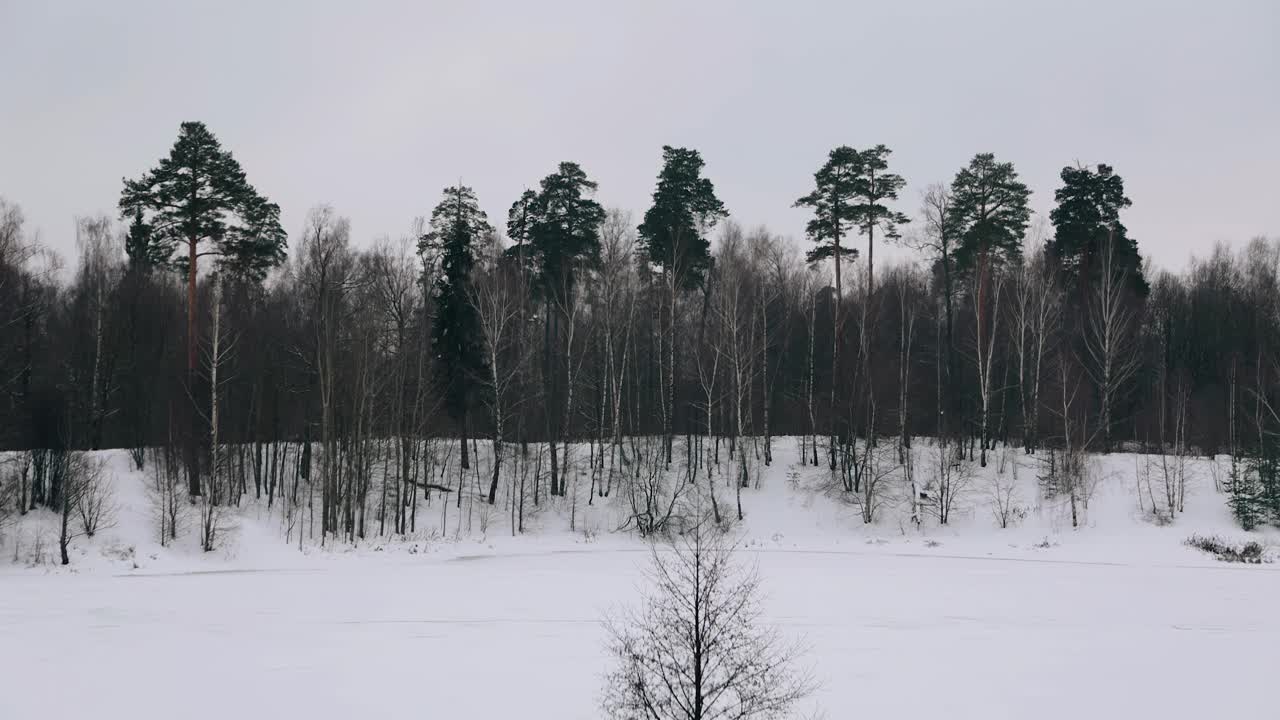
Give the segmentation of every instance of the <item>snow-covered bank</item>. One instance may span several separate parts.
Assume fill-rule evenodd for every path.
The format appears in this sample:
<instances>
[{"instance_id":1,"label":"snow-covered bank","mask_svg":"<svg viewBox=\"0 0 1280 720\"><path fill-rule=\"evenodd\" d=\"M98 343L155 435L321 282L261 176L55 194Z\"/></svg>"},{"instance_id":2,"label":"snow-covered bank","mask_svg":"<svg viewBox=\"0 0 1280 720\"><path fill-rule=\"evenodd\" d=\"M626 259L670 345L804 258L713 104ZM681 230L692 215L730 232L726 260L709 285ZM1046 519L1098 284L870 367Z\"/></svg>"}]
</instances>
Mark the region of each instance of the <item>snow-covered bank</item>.
<instances>
[{"instance_id":1,"label":"snow-covered bank","mask_svg":"<svg viewBox=\"0 0 1280 720\"><path fill-rule=\"evenodd\" d=\"M924 508L922 525L911 524L907 487L898 477L886 484L874 523L863 523L857 495L833 490L826 466L799 465L799 442L792 437L774 440L775 459L741 495L744 519L732 528L745 546L762 551L806 550L845 553L969 558L988 557L1044 561L1208 565L1215 560L1182 544L1191 534L1216 535L1229 539L1256 538L1269 545L1278 544L1275 532L1243 533L1232 519L1223 494L1214 487L1223 478L1224 461L1199 458L1188 461L1184 508L1168 525L1154 521L1150 509L1162 492L1143 484L1144 456L1121 453L1093 458L1090 496L1080 512L1080 527L1073 528L1065 497L1045 498L1038 481L1042 461L1010 449L966 479L945 526ZM419 500L415 532L402 536L375 537L372 520L366 539L319 541L303 516L290 528L278 504L270 509L264 499L246 495L239 506L228 510L215 552L201 552L193 516L176 541L160 544L149 472L136 472L124 450L98 453L105 462L115 508L113 523L92 538L78 537L72 543L70 568L57 567L57 517L45 509L14 518L0 532L0 574L61 572L154 573L257 569L320 568L351 561L426 554L443 558L519 554L539 555L570 551L637 550L644 546L634 532L620 531L630 511L624 492L591 499L587 482L571 483L569 497L543 498L537 507L526 501L525 533L513 533L509 489L505 482L496 505L485 504L482 491L466 491L460 508L454 495ZM995 516L993 482L1011 483L1014 516L1008 528L1000 528ZM736 516L735 491L722 475L731 473L726 451L715 484L725 516ZM916 450L918 484L928 486L932 449L924 442ZM483 466L476 476L488 478Z\"/></svg>"}]
</instances>

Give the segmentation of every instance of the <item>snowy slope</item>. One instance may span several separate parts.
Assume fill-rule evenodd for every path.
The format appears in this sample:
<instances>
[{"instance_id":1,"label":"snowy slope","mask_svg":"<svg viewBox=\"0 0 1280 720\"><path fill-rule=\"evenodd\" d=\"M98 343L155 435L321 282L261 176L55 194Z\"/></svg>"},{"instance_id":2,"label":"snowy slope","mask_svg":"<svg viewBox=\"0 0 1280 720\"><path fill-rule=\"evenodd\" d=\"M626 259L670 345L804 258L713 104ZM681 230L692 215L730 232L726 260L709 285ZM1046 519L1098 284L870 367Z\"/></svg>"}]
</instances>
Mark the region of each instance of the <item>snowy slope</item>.
<instances>
[{"instance_id":1,"label":"snowy slope","mask_svg":"<svg viewBox=\"0 0 1280 720\"><path fill-rule=\"evenodd\" d=\"M799 442L793 438L774 439L775 460L742 495L744 520L732 530L751 547L822 549L855 546L883 552L918 552L927 542L929 553L1011 557L1067 556L1084 560L1138 559L1177 563L1210 562L1181 544L1191 533L1216 534L1233 539L1246 537L1231 519L1224 497L1213 485L1224 476L1224 461L1195 458L1189 464L1185 508L1169 526L1160 527L1150 519L1151 491L1159 505L1161 490L1138 485L1144 456L1121 453L1092 459L1096 487L1074 530L1065 498L1043 499L1036 481L1040 460L1015 450L995 454L987 468L977 468L944 527L927 514L919 529L911 525L906 486L896 479L883 490L888 499L871 525L863 523L856 496L831 490L827 468L799 465ZM177 543L161 548L146 485L152 481L147 471L135 472L125 451L104 451L116 506L115 523L92 539L77 537L72 546L72 571L133 572L308 567L376 553L443 553L447 555L530 552L589 544L632 547L639 542L632 532L616 532L627 518L627 505L620 493L588 503L589 487L585 481L571 485L572 497L543 499L538 509L527 503L526 533L513 538L505 485L496 507L490 507L474 492L465 493L461 510L451 498L420 503L416 532L404 538L328 543L324 549L308 531L299 545L296 532L289 543L279 508L268 510L265 500L248 497L230 513L229 524L214 553L200 552L193 516ZM0 531L0 573L57 571L57 518L47 511L36 511ZM1026 515L1011 528L999 529L992 514L990 485L1000 465L1009 478L1017 472L1015 503ZM732 471L725 450L715 490L726 517L734 517L734 492L722 475ZM916 449L917 483L926 484L934 449L922 441ZM1276 534L1263 534L1264 541L1276 542ZM484 457L478 476L487 477ZM575 458L587 455L585 448L575 450ZM705 495L705 480L697 486Z\"/></svg>"}]
</instances>

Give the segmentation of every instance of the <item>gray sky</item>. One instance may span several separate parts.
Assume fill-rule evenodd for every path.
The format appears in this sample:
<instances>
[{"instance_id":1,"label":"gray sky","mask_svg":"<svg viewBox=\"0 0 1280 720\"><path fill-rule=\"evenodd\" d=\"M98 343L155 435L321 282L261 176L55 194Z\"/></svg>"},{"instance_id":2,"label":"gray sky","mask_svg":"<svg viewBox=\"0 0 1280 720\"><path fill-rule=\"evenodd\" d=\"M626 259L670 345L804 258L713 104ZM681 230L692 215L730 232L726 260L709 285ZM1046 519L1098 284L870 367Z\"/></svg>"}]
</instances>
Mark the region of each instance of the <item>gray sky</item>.
<instances>
[{"instance_id":1,"label":"gray sky","mask_svg":"<svg viewBox=\"0 0 1280 720\"><path fill-rule=\"evenodd\" d=\"M807 215L792 207L833 145L889 145L892 165L909 183L899 209L915 216L922 187L949 179L978 151L1013 161L1032 190L1036 211L1048 213L1063 164L1108 162L1123 176L1134 205L1125 218L1132 234L1159 265L1179 268L1220 240L1238 243L1258 234L1280 235L1280 1L1088 2L556 2L31 2L0 0L0 195L23 205L30 227L61 252L71 252L74 215L115 210L123 176L137 177L168 152L182 120L202 119L236 156L258 189L281 206L286 230L296 233L309 206L326 202L351 219L357 241L402 233L437 203L441 188L460 179L475 188L491 219L500 226L514 197L566 160L578 161L600 185L598 200L642 214L652 191L663 143L699 148L722 199L737 220L799 238Z\"/></svg>"}]
</instances>

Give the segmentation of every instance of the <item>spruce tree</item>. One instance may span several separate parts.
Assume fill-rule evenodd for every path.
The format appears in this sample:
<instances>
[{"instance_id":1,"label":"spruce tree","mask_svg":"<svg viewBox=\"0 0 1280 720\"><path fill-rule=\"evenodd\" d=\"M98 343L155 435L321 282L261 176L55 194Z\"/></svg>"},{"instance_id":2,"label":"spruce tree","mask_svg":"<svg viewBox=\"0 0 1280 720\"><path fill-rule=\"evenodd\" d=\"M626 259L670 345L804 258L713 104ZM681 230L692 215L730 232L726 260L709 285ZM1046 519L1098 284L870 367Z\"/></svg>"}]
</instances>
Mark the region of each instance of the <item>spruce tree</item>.
<instances>
[{"instance_id":1,"label":"spruce tree","mask_svg":"<svg viewBox=\"0 0 1280 720\"><path fill-rule=\"evenodd\" d=\"M1264 524L1280 526L1280 435L1269 429L1259 427L1260 435L1257 446L1241 450L1242 462L1234 464L1227 486L1228 504L1237 520L1244 529L1252 530Z\"/></svg>"},{"instance_id":2,"label":"spruce tree","mask_svg":"<svg viewBox=\"0 0 1280 720\"><path fill-rule=\"evenodd\" d=\"M1254 530L1264 522L1261 476L1274 464L1264 453L1260 452L1246 457L1243 462L1234 468L1227 484L1228 498L1228 505L1237 522L1246 530Z\"/></svg>"},{"instance_id":3,"label":"spruce tree","mask_svg":"<svg viewBox=\"0 0 1280 720\"><path fill-rule=\"evenodd\" d=\"M141 208L136 208L125 239L125 249L128 260L128 267L131 272L150 272L152 269L165 266L170 260L171 248L159 243L154 242L150 225L145 222Z\"/></svg>"},{"instance_id":4,"label":"spruce tree","mask_svg":"<svg viewBox=\"0 0 1280 720\"><path fill-rule=\"evenodd\" d=\"M187 275L187 390L193 398L200 395L194 391L199 368L196 290L200 257L212 256L221 271L256 280L262 279L267 271L284 260L286 235L279 222L279 208L258 193L247 180L244 172L229 151L223 150L215 136L201 122L184 122L169 155L138 180L125 179L119 207L123 217L133 218L134 250L151 265L166 261ZM201 491L196 443L201 434L197 432L196 408L190 409L187 426L186 459L190 493L197 497Z\"/></svg>"},{"instance_id":5,"label":"spruce tree","mask_svg":"<svg viewBox=\"0 0 1280 720\"><path fill-rule=\"evenodd\" d=\"M428 230L419 240L418 251L424 257L428 275L422 280L434 299L435 310L431 331L431 345L437 383L442 393L447 414L462 430L462 468L470 467L467 443L467 416L470 404L472 386L485 370L481 328L478 315L471 299L471 278L476 259L476 246L492 229L471 188L458 185L444 189L442 201L433 209Z\"/></svg>"},{"instance_id":6,"label":"spruce tree","mask_svg":"<svg viewBox=\"0 0 1280 720\"><path fill-rule=\"evenodd\" d=\"M1100 256L1107 242L1113 242L1114 261L1117 271L1126 273L1129 289L1142 298L1148 294L1149 286L1142 272L1142 261L1135 241L1127 235L1127 229L1120 220L1120 211L1133 203L1125 194L1123 179L1108 164L1098 164L1095 170L1088 167L1064 167L1060 175L1063 185L1055 192L1056 208L1049 214L1056 231L1048 249L1068 281L1068 288L1094 284L1101 263Z\"/></svg>"}]
</instances>

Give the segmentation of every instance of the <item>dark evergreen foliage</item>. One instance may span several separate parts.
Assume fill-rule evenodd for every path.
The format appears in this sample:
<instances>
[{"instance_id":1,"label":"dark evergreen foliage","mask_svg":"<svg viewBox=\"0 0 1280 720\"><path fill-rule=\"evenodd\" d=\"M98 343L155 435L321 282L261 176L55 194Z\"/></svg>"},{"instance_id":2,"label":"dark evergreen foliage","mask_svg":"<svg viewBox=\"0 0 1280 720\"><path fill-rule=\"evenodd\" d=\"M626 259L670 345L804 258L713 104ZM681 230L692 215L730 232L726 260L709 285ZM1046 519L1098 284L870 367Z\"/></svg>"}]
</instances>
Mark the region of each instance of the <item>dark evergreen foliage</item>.
<instances>
[{"instance_id":1,"label":"dark evergreen foliage","mask_svg":"<svg viewBox=\"0 0 1280 720\"><path fill-rule=\"evenodd\" d=\"M1072 286L1084 282L1093 283L1098 272L1099 256L1109 239L1113 244L1117 268L1126 273L1130 289L1139 296L1145 296L1149 290L1136 241L1130 237L1120 218L1121 211L1133 204L1125 194L1123 179L1109 165L1099 164L1095 170L1088 167L1064 167L1060 175L1063 185L1055 193L1056 206L1049 216L1056 230L1049 249Z\"/></svg>"},{"instance_id":2,"label":"dark evergreen foliage","mask_svg":"<svg viewBox=\"0 0 1280 720\"><path fill-rule=\"evenodd\" d=\"M882 238L892 240L900 238L898 227L908 223L910 219L904 214L889 207L886 203L897 199L906 182L900 175L888 172L888 157L893 151L881 144L858 153L857 165L858 173L852 181L853 203L849 210L849 216L862 234L869 237L878 229Z\"/></svg>"},{"instance_id":3,"label":"dark evergreen foliage","mask_svg":"<svg viewBox=\"0 0 1280 720\"><path fill-rule=\"evenodd\" d=\"M532 244L532 230L535 219L535 206L538 196L537 192L526 189L508 210L507 237L511 244L504 253L509 257L515 259L520 270L529 277L536 272L536 258Z\"/></svg>"},{"instance_id":4,"label":"dark evergreen foliage","mask_svg":"<svg viewBox=\"0 0 1280 720\"><path fill-rule=\"evenodd\" d=\"M1244 449L1242 461L1234 464L1227 490L1229 498L1228 503L1236 519L1244 529L1251 530L1266 524L1280 526L1280 436L1270 432L1264 432L1262 440L1258 445Z\"/></svg>"},{"instance_id":5,"label":"dark evergreen foliage","mask_svg":"<svg viewBox=\"0 0 1280 720\"><path fill-rule=\"evenodd\" d=\"M997 267L1015 262L1021 255L1023 238L1030 218L1028 202L1030 191L1019 179L1012 163L997 163L993 154L983 153L975 156L968 166L958 173L951 186L950 220L959 237L954 256L957 271L967 272L984 263Z\"/></svg>"},{"instance_id":6,"label":"dark evergreen foliage","mask_svg":"<svg viewBox=\"0 0 1280 720\"><path fill-rule=\"evenodd\" d=\"M429 229L419 241L418 249L428 271L422 280L429 289L436 305L431 330L431 346L437 377L449 416L456 421L464 421L469 405L471 386L481 377L485 368L478 315L470 298L471 275L476 262L476 246L492 229L471 188L459 185L444 189L444 197L432 212Z\"/></svg>"},{"instance_id":7,"label":"dark evergreen foliage","mask_svg":"<svg viewBox=\"0 0 1280 720\"><path fill-rule=\"evenodd\" d=\"M716 195L713 183L701 174L705 163L697 150L663 146L663 164L653 196L653 204L646 212L639 228L640 242L651 263L674 275L680 288L691 289L702 286L710 265L709 234L716 224L728 214L723 204Z\"/></svg>"},{"instance_id":8,"label":"dark evergreen foliage","mask_svg":"<svg viewBox=\"0 0 1280 720\"><path fill-rule=\"evenodd\" d=\"M564 302L572 292L577 268L581 265L590 265L598 261L600 250L599 228L606 214L600 204L590 197L597 187L575 162L561 162L557 171L541 180L540 190L533 199L528 230L529 240L538 262L538 283L556 302Z\"/></svg>"},{"instance_id":9,"label":"dark evergreen foliage","mask_svg":"<svg viewBox=\"0 0 1280 720\"><path fill-rule=\"evenodd\" d=\"M165 258L185 273L190 256L181 254L180 245L197 244L197 255L216 255L220 267L236 274L259 278L284 259L286 235L279 222L279 208L259 194L248 182L244 172L230 152L222 149L216 137L201 122L184 122L169 155L161 160L158 166L137 180L126 180L119 204L123 216L149 228L148 258Z\"/></svg>"},{"instance_id":10,"label":"dark evergreen foliage","mask_svg":"<svg viewBox=\"0 0 1280 720\"><path fill-rule=\"evenodd\" d=\"M136 208L133 213L133 218L128 230L125 243L125 251L128 258L131 270L149 271L154 268L163 266L169 261L172 250L164 244L153 242L151 227L143 220L143 212L141 208Z\"/></svg>"},{"instance_id":11,"label":"dark evergreen foliage","mask_svg":"<svg viewBox=\"0 0 1280 720\"><path fill-rule=\"evenodd\" d=\"M819 245L806 253L807 262L814 263L838 257L842 260L855 260L859 252L848 244L842 245L841 241L848 237L850 231L859 229L852 204L857 188L857 180L861 173L861 156L853 147L841 146L830 151L828 160L815 174L815 190L795 201L795 206L811 208L815 216L806 223L806 235Z\"/></svg>"}]
</instances>

